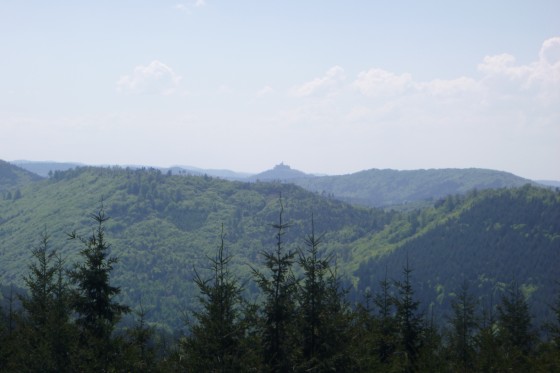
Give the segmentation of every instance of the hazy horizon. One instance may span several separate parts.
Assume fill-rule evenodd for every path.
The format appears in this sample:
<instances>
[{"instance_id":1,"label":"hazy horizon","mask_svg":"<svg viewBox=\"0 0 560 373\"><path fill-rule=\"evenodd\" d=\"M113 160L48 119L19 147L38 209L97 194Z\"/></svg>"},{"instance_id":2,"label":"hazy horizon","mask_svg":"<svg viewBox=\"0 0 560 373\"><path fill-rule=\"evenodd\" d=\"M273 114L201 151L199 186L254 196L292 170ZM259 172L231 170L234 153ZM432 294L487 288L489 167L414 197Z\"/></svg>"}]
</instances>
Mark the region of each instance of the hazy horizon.
<instances>
[{"instance_id":1,"label":"hazy horizon","mask_svg":"<svg viewBox=\"0 0 560 373\"><path fill-rule=\"evenodd\" d=\"M551 0L535 2L511 1L444 3L434 1L387 3L363 0L350 3L321 1L268 3L247 1L223 2L212 0L70 3L55 0L0 3L0 39L4 57L0 62L0 159L168 167L176 165L250 173L262 172L282 162L306 173L341 175L374 168L405 170L440 168L482 168L509 172L531 180L560 180L560 2Z\"/></svg>"},{"instance_id":2,"label":"hazy horizon","mask_svg":"<svg viewBox=\"0 0 560 373\"><path fill-rule=\"evenodd\" d=\"M20 159L14 160L4 160L10 163L16 164L21 163L50 163L73 164L97 167L142 167L164 169L169 169L174 167L204 171L220 171L231 172L242 175L253 176L263 172L271 170L281 164L288 166L292 169L306 173L307 175L324 176L338 176L376 169L381 170L404 171L417 171L432 170L455 169L477 169L493 171L510 173L514 175L534 181L545 181L560 182L560 180L552 179L531 179L505 170L489 169L474 167L455 168L451 167L447 168L428 168L406 169L384 168L376 168L362 169L341 174L330 174L315 172L308 170L303 170L295 166L281 162L272 165L265 169L252 171L246 171L221 167L213 168L203 168L195 165L177 164L162 165L150 164L121 164L111 163L101 164L67 161L38 160Z\"/></svg>"}]
</instances>

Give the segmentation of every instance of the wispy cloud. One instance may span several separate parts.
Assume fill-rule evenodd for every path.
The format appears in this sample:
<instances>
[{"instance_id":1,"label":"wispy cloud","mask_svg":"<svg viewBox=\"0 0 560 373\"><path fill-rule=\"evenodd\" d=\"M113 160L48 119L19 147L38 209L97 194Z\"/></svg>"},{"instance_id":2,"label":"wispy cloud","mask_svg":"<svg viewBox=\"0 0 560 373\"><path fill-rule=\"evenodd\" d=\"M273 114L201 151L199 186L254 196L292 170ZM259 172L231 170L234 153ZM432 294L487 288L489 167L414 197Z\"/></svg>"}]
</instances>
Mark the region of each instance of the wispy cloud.
<instances>
[{"instance_id":1,"label":"wispy cloud","mask_svg":"<svg viewBox=\"0 0 560 373\"><path fill-rule=\"evenodd\" d=\"M374 67L358 72L353 79L346 79L344 69L336 65L321 76L296 86L290 92L300 100L278 114L278 123L286 123L294 128L313 128L329 141L344 138L349 145L347 151L369 154L375 146L385 150L387 157L402 158L398 149L405 148L421 153L435 165L481 164L505 170L511 162L511 155L521 153L527 166L524 171L530 175L532 162L537 162L543 154L559 154L558 145L560 138L560 112L557 107L560 100L560 37L554 37L543 42L539 55L531 63L519 63L512 54L500 54L485 56L478 65L478 74L447 79L418 80L408 73L397 73ZM540 155L530 154L522 149L539 149ZM469 154L469 160L462 159L460 154ZM411 160L401 160L413 165ZM445 152L446 160L440 157Z\"/></svg>"},{"instance_id":2,"label":"wispy cloud","mask_svg":"<svg viewBox=\"0 0 560 373\"><path fill-rule=\"evenodd\" d=\"M357 79L353 82L353 86L359 90L363 94L367 96L391 96L404 93L407 89L412 87L412 78L410 74L403 74L399 75L377 68L373 68L366 71L359 73Z\"/></svg>"},{"instance_id":3,"label":"wispy cloud","mask_svg":"<svg viewBox=\"0 0 560 373\"><path fill-rule=\"evenodd\" d=\"M146 66L142 65L136 66L131 74L121 76L116 85L117 91L121 93L138 94L170 95L174 93L178 90L182 77L174 72L169 66L157 60L155 60Z\"/></svg>"},{"instance_id":4,"label":"wispy cloud","mask_svg":"<svg viewBox=\"0 0 560 373\"><path fill-rule=\"evenodd\" d=\"M339 66L332 67L321 77L316 78L293 88L292 91L295 96L302 97L310 96L318 94L329 94L334 92L345 80L345 74L344 69Z\"/></svg>"}]
</instances>

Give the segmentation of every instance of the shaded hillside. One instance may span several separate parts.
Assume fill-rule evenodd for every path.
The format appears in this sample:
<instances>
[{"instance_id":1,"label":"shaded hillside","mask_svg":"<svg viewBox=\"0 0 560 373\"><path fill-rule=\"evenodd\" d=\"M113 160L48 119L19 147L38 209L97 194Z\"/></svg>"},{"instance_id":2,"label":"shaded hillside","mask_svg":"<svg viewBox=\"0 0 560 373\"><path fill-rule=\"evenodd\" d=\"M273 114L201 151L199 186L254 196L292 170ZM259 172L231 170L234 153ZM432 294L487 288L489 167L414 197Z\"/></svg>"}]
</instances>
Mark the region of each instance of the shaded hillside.
<instances>
[{"instance_id":1,"label":"shaded hillside","mask_svg":"<svg viewBox=\"0 0 560 373\"><path fill-rule=\"evenodd\" d=\"M11 197L9 199L13 198L18 189L29 183L40 180L42 178L37 175L7 162L0 160L0 197L5 198Z\"/></svg>"},{"instance_id":2,"label":"shaded hillside","mask_svg":"<svg viewBox=\"0 0 560 373\"><path fill-rule=\"evenodd\" d=\"M481 169L437 169L402 171L387 169L383 170L373 169L347 175L314 177L293 180L292 182L309 190L332 195L342 200L355 204L367 206L385 207L390 206L396 207L408 204L415 206L419 202L433 201L451 194L461 194L473 189L486 189L522 186L532 181L505 172Z\"/></svg>"},{"instance_id":3,"label":"shaded hillside","mask_svg":"<svg viewBox=\"0 0 560 373\"><path fill-rule=\"evenodd\" d=\"M317 232L326 232L324 249L337 252L342 262L351 255L352 243L359 238L381 229L393 219L396 214L355 207L336 200L326 199L293 185L272 183L239 183L205 177L167 175L157 170L136 170L93 168L82 168L63 172L55 172L52 178L22 188L23 197L16 201L0 201L0 282L4 284L14 282L21 284L23 272L30 258L30 251L45 228L50 232L52 245L68 258L67 263L72 263L79 249L66 240L65 232L75 230L87 235L90 230L89 214L97 209L102 199L110 218L108 225L107 237L120 261L115 267L115 282L122 287L124 301L134 306L141 300L150 311L150 320L161 320L176 325L180 322L182 309L192 306L195 290L192 283L193 267L206 262L206 254L211 255L218 244L222 225L225 233L227 250L234 256L233 268L245 279L250 271L248 264L260 263L259 251L274 245L274 231L271 227L278 219L280 193L284 204L285 220L292 224L285 237L286 242L293 248L302 244L303 238L309 232L313 213Z\"/></svg>"},{"instance_id":4,"label":"shaded hillside","mask_svg":"<svg viewBox=\"0 0 560 373\"><path fill-rule=\"evenodd\" d=\"M482 297L483 306L489 307L491 302L496 304L504 287L513 281L519 283L533 305L533 315L542 320L550 310L548 306L558 288L560 275L560 193L534 187L527 186L517 189L505 189L474 193L466 197L449 197L437 203L434 211L450 212L428 229L421 229L422 214L418 214L416 219L410 217L409 222L417 227L410 239L402 241L389 253L362 263L355 274L359 281L359 290L363 291L383 278L387 270L388 278L398 278L407 259L414 270L413 275L419 298L427 305L433 302L436 313L449 311L449 303L464 281L469 282L471 289L477 297ZM495 299L489 299L494 293Z\"/></svg>"}]
</instances>

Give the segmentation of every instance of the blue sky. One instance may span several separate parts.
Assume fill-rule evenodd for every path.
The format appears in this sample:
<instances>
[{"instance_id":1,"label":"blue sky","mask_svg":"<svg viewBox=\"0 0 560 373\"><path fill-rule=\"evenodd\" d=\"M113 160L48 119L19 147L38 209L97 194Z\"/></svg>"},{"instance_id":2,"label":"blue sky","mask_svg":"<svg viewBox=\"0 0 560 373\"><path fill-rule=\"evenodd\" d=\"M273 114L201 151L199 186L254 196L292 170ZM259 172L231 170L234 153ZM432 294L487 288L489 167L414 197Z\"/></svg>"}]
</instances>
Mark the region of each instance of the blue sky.
<instances>
[{"instance_id":1,"label":"blue sky","mask_svg":"<svg viewBox=\"0 0 560 373\"><path fill-rule=\"evenodd\" d=\"M255 173L283 162L306 172L341 174L372 168L417 169L421 168L476 167L503 170L531 179L560 179L560 2L556 1L280 1L227 1L207 0L173 1L0 1L0 159L72 161L97 164L191 165L206 168L222 168Z\"/></svg>"}]
</instances>

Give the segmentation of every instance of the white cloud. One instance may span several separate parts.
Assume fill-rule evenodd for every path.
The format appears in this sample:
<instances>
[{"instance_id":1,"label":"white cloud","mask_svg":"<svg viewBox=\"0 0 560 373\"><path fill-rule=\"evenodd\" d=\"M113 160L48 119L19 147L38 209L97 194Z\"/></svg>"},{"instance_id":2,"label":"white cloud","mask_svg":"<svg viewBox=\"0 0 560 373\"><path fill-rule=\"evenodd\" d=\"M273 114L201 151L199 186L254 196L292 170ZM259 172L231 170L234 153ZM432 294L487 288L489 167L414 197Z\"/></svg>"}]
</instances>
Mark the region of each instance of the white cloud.
<instances>
[{"instance_id":1,"label":"white cloud","mask_svg":"<svg viewBox=\"0 0 560 373\"><path fill-rule=\"evenodd\" d=\"M346 79L344 69L337 65L318 78L292 88L291 93L299 97L313 97L313 100L298 100L295 105L283 108L277 117L277 123L293 131L310 131L323 143L339 150L321 155L326 162L336 162L340 153L361 154L354 159L363 160L365 168L372 159L382 159L385 167L419 168L428 164L432 167L483 167L507 170L526 176L536 173L535 169L554 168L552 159L558 159L560 135L560 112L557 107L560 100L560 36L545 41L538 56L531 63L519 63L512 54L500 54L484 57L479 65L477 75L456 77L451 79L414 80L411 74L393 72L374 67L357 73L354 79ZM423 154L417 159L405 154Z\"/></svg>"},{"instance_id":2,"label":"white cloud","mask_svg":"<svg viewBox=\"0 0 560 373\"><path fill-rule=\"evenodd\" d=\"M397 75L382 69L374 68L367 71L359 73L357 78L352 85L364 95L373 97L378 96L390 96L404 93L407 89L412 87L412 78L410 74L405 74Z\"/></svg>"},{"instance_id":3,"label":"white cloud","mask_svg":"<svg viewBox=\"0 0 560 373\"><path fill-rule=\"evenodd\" d=\"M193 5L196 7L201 7L206 5L206 0L196 0L195 4Z\"/></svg>"},{"instance_id":4,"label":"white cloud","mask_svg":"<svg viewBox=\"0 0 560 373\"><path fill-rule=\"evenodd\" d=\"M481 82L489 94L501 94L500 98L512 101L522 101L526 104L556 106L560 98L560 37L555 37L544 41L541 47L538 60L526 65L517 64L514 56L507 54L503 54L492 56L486 56L478 68L484 75Z\"/></svg>"},{"instance_id":5,"label":"white cloud","mask_svg":"<svg viewBox=\"0 0 560 373\"><path fill-rule=\"evenodd\" d=\"M341 86L345 79L345 71L339 66L334 66L327 71L324 76L315 79L298 86L293 89L292 91L295 96L302 97L314 95L322 93L332 94L335 90Z\"/></svg>"},{"instance_id":6,"label":"white cloud","mask_svg":"<svg viewBox=\"0 0 560 373\"><path fill-rule=\"evenodd\" d=\"M551 66L558 65L560 62L560 37L553 37L543 42L539 55L541 62L547 64Z\"/></svg>"},{"instance_id":7,"label":"white cloud","mask_svg":"<svg viewBox=\"0 0 560 373\"><path fill-rule=\"evenodd\" d=\"M157 60L153 60L147 67L143 65L137 66L131 74L122 76L116 83L117 92L135 94L145 94L168 95L175 93L179 87L182 77L177 74L167 65Z\"/></svg>"}]
</instances>

